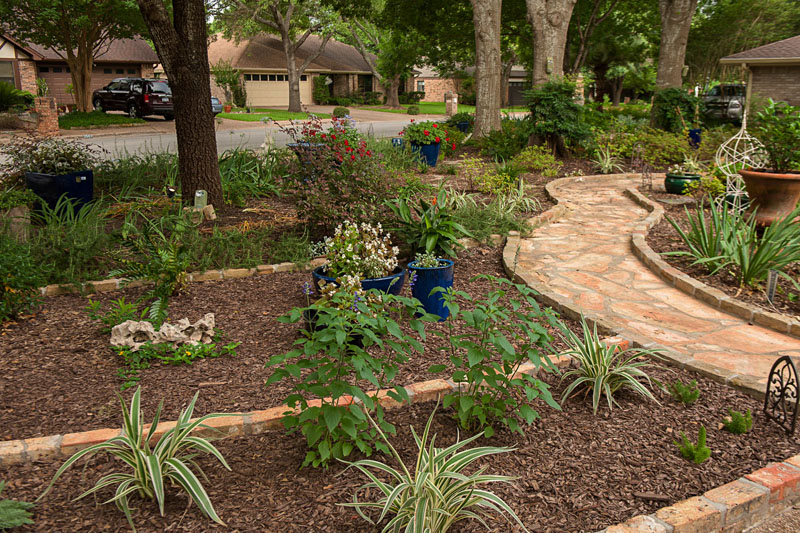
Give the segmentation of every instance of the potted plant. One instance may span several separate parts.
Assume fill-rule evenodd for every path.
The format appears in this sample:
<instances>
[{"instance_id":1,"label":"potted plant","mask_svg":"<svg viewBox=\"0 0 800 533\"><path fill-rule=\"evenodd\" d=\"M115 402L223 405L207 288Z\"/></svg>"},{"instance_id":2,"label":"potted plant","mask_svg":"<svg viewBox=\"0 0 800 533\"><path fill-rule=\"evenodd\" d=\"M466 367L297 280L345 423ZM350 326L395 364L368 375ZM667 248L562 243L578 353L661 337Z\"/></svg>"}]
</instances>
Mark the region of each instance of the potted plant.
<instances>
[{"instance_id":1,"label":"potted plant","mask_svg":"<svg viewBox=\"0 0 800 533\"><path fill-rule=\"evenodd\" d=\"M683 163L674 165L668 169L665 179L665 188L668 193L675 194L683 194L686 188L690 183L697 182L701 177L701 173L704 169L704 165L692 157L686 157Z\"/></svg>"},{"instance_id":2,"label":"potted plant","mask_svg":"<svg viewBox=\"0 0 800 533\"><path fill-rule=\"evenodd\" d=\"M223 111L226 113L230 113L232 109L232 105L228 103L227 103L223 105Z\"/></svg>"},{"instance_id":3,"label":"potted plant","mask_svg":"<svg viewBox=\"0 0 800 533\"><path fill-rule=\"evenodd\" d=\"M445 303L442 291L452 287L454 276L454 261L447 259L439 258L433 253L422 253L416 255L415 260L410 262L408 266L410 279L409 284L411 288L413 297L421 302L426 312L438 316L440 322L446 320L449 315L449 310ZM442 290L435 290L440 287Z\"/></svg>"},{"instance_id":4,"label":"potted plant","mask_svg":"<svg viewBox=\"0 0 800 533\"><path fill-rule=\"evenodd\" d=\"M325 285L343 286L360 285L363 290L375 289L396 295L400 293L405 280L405 269L398 265L397 256L399 249L391 245L391 235L384 232L380 224L374 225L363 223L359 225L346 220L337 227L332 237L326 237L322 243L328 263L313 270L312 275L317 292L321 292Z\"/></svg>"},{"instance_id":5,"label":"potted plant","mask_svg":"<svg viewBox=\"0 0 800 533\"><path fill-rule=\"evenodd\" d=\"M750 200L749 213L755 211L756 222L760 225L768 225L792 212L800 199L800 141L800 107L789 105L783 102L775 102L770 99L768 105L756 115L754 123L754 132L763 145L762 158L767 161L767 169L746 168L739 171L744 181Z\"/></svg>"},{"instance_id":6,"label":"potted plant","mask_svg":"<svg viewBox=\"0 0 800 533\"><path fill-rule=\"evenodd\" d=\"M453 115L447 120L446 125L449 126L454 126L460 131L465 134L473 127L474 123L474 117L471 113L467 112L460 112Z\"/></svg>"},{"instance_id":7,"label":"potted plant","mask_svg":"<svg viewBox=\"0 0 800 533\"><path fill-rule=\"evenodd\" d=\"M412 151L419 153L422 159L428 166L435 167L438 159L441 141L449 141L449 137L447 132L443 125L432 121L416 122L412 120L410 124L405 127L401 134L407 142L411 145Z\"/></svg>"}]
</instances>

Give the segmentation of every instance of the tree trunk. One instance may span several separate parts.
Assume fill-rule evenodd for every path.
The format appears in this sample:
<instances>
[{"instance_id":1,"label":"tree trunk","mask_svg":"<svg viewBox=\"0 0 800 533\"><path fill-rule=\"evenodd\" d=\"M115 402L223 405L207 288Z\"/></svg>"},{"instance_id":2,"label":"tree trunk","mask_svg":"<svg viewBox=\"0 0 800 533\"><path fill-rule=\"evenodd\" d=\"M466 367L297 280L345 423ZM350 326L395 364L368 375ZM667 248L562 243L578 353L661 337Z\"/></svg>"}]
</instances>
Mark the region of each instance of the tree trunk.
<instances>
[{"instance_id":1,"label":"tree trunk","mask_svg":"<svg viewBox=\"0 0 800 533\"><path fill-rule=\"evenodd\" d=\"M513 66L517 59L515 55L506 62L503 65L501 76L501 107L507 107L509 104L509 82L511 73Z\"/></svg>"},{"instance_id":2,"label":"tree trunk","mask_svg":"<svg viewBox=\"0 0 800 533\"><path fill-rule=\"evenodd\" d=\"M169 15L162 0L137 0L140 10L152 36L158 56L165 70L173 95L182 197L185 204L192 204L196 190L207 190L209 204L223 206L223 196L219 169L214 121L210 105L210 70L207 52L207 32L204 0L173 0L173 17Z\"/></svg>"},{"instance_id":3,"label":"tree trunk","mask_svg":"<svg viewBox=\"0 0 800 533\"><path fill-rule=\"evenodd\" d=\"M399 102L399 89L401 82L400 77L398 76L388 80L384 80L383 86L385 91L386 99L385 105L390 108L395 109L399 109L402 107Z\"/></svg>"},{"instance_id":4,"label":"tree trunk","mask_svg":"<svg viewBox=\"0 0 800 533\"><path fill-rule=\"evenodd\" d=\"M499 130L501 126L500 114L501 102L501 72L502 68L501 53L501 6L502 0L471 0L475 30L476 58L475 84L476 88L476 114L473 134L473 138L481 138L493 131Z\"/></svg>"},{"instance_id":5,"label":"tree trunk","mask_svg":"<svg viewBox=\"0 0 800 533\"><path fill-rule=\"evenodd\" d=\"M287 27L287 31L282 31L281 36L286 58L289 84L289 104L288 111L293 112L302 112L299 83L300 79L296 62L295 47L289 35Z\"/></svg>"},{"instance_id":6,"label":"tree trunk","mask_svg":"<svg viewBox=\"0 0 800 533\"><path fill-rule=\"evenodd\" d=\"M620 0L614 0L604 14L600 15L599 11L601 4L604 0L594 0L594 5L592 11L584 29L582 31L579 24L578 27L579 38L578 50L571 68L571 73L576 73L584 66L587 56L589 50L587 45L592 34L595 28L607 18L612 12ZM568 54L565 54L565 62L568 58Z\"/></svg>"},{"instance_id":7,"label":"tree trunk","mask_svg":"<svg viewBox=\"0 0 800 533\"><path fill-rule=\"evenodd\" d=\"M526 0L528 19L532 26L534 38L534 57L532 77L534 86L540 85L548 81L552 78L559 78L563 76L564 72L563 66L569 25L573 9L577 0Z\"/></svg>"},{"instance_id":8,"label":"tree trunk","mask_svg":"<svg viewBox=\"0 0 800 533\"><path fill-rule=\"evenodd\" d=\"M659 7L661 18L661 39L656 84L657 89L681 87L682 83L682 73L691 22L697 7L698 0L659 0Z\"/></svg>"},{"instance_id":9,"label":"tree trunk","mask_svg":"<svg viewBox=\"0 0 800 533\"><path fill-rule=\"evenodd\" d=\"M612 102L614 106L618 106L621 101L624 83L624 75L623 77L615 78L613 82L613 95Z\"/></svg>"},{"instance_id":10,"label":"tree trunk","mask_svg":"<svg viewBox=\"0 0 800 533\"><path fill-rule=\"evenodd\" d=\"M73 51L68 51L65 60L69 68L71 81L73 88L73 94L77 110L83 112L88 112L92 110L90 101L91 99L91 75L93 59L92 55L86 50L84 46L79 46L76 53Z\"/></svg>"}]
</instances>

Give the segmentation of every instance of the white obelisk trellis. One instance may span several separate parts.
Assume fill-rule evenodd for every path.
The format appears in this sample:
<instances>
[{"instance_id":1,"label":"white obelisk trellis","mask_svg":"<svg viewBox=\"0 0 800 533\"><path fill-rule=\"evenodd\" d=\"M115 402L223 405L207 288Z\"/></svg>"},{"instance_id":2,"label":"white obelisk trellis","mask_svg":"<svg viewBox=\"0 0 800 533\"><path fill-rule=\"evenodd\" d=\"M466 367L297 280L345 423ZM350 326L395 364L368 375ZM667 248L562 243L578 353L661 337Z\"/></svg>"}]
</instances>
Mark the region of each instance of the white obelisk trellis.
<instances>
[{"instance_id":1,"label":"white obelisk trellis","mask_svg":"<svg viewBox=\"0 0 800 533\"><path fill-rule=\"evenodd\" d=\"M747 109L743 113L742 126L738 133L721 145L716 152L715 160L718 167L726 177L726 197L719 200L723 201L727 198L729 203L733 204L735 210L740 213L743 209L742 200L746 193L744 183L738 172L743 168L764 168L766 161L766 155L762 143L747 132Z\"/></svg>"}]
</instances>

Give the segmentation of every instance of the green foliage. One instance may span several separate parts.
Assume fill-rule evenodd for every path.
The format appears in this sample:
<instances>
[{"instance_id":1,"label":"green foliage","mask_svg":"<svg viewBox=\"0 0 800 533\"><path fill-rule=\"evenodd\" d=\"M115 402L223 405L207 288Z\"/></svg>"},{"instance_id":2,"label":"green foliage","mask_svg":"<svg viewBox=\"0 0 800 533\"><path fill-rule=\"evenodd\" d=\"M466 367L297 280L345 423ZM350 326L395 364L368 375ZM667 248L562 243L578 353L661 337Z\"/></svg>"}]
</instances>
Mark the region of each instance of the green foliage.
<instances>
[{"instance_id":1,"label":"green foliage","mask_svg":"<svg viewBox=\"0 0 800 533\"><path fill-rule=\"evenodd\" d=\"M668 88L655 92L651 114L653 126L674 133L679 133L691 127L696 107L700 105L700 100L681 88Z\"/></svg>"},{"instance_id":2,"label":"green foliage","mask_svg":"<svg viewBox=\"0 0 800 533\"><path fill-rule=\"evenodd\" d=\"M327 76L315 76L313 79L313 85L312 94L314 102L320 105L326 105L330 103L331 96L330 95L330 90L326 82Z\"/></svg>"},{"instance_id":3,"label":"green foliage","mask_svg":"<svg viewBox=\"0 0 800 533\"><path fill-rule=\"evenodd\" d=\"M108 487L116 487L115 496L106 503L114 502L125 515L130 526L135 530L129 503L129 495L136 492L140 497L157 501L162 517L165 509L165 482L182 488L205 515L217 523L225 525L215 511L212 504L195 471L204 479L209 480L194 460L198 455L209 454L216 458L226 469L231 470L221 453L205 438L192 434L196 429L208 427L203 423L210 419L230 415L214 413L191 420L199 390L180 414L174 427L167 430L152 448L150 443L154 439L163 406L163 400L158 406L153 421L146 430L140 406L141 389L137 388L132 398L129 411L121 396L118 396L122 408L123 424L121 435L74 453L58 470L53 479L37 501L48 493L62 474L83 457L90 457L95 454L107 454L121 461L128 467L128 471L115 471L102 477L93 487L77 497L78 500Z\"/></svg>"},{"instance_id":4,"label":"green foliage","mask_svg":"<svg viewBox=\"0 0 800 533\"><path fill-rule=\"evenodd\" d=\"M33 256L28 246L18 243L10 237L5 235L0 235L0 278L2 282L2 293L0 293L0 322L19 317L21 315L32 312L40 304L41 296L38 289L45 284L45 279L40 265Z\"/></svg>"},{"instance_id":5,"label":"green foliage","mask_svg":"<svg viewBox=\"0 0 800 533\"><path fill-rule=\"evenodd\" d=\"M602 396L605 395L609 410L617 403L613 396L621 389L628 389L659 404L649 388L653 386L653 382L644 369L652 366L645 357L658 358L658 352L654 350L622 349L616 345L604 343L598 334L596 323L592 330L582 315L581 322L583 333L581 337L566 328L562 328L565 342L569 347L568 353L579 363L579 368L570 370L562 375L562 380L574 378L562 395L562 405L575 393L584 388L592 393L593 413L597 414Z\"/></svg>"},{"instance_id":6,"label":"green foliage","mask_svg":"<svg viewBox=\"0 0 800 533\"><path fill-rule=\"evenodd\" d=\"M140 200L139 195L148 195L156 192L163 193L166 186L177 187L179 183L178 176L178 159L177 154L166 152L148 152L141 154L127 154L121 158L107 160L102 162L95 173L95 188L107 191L120 199L132 197Z\"/></svg>"},{"instance_id":7,"label":"green foliage","mask_svg":"<svg viewBox=\"0 0 800 533\"><path fill-rule=\"evenodd\" d=\"M307 231L301 234L293 233L283 233L277 240L271 239L271 246L269 250L269 263L275 263L291 262L297 265L306 266L312 258L311 245L308 232Z\"/></svg>"},{"instance_id":8,"label":"green foliage","mask_svg":"<svg viewBox=\"0 0 800 533\"><path fill-rule=\"evenodd\" d=\"M448 256L455 257L457 247L462 247L458 242L459 237L472 236L466 229L454 220L447 194L444 188L440 189L430 202L423 198L419 198L419 204L411 206L407 198L399 198L393 202L388 203L399 225L395 231L401 234L414 252L422 251L439 255L443 254Z\"/></svg>"},{"instance_id":9,"label":"green foliage","mask_svg":"<svg viewBox=\"0 0 800 533\"><path fill-rule=\"evenodd\" d=\"M800 106L791 106L783 102L775 102L770 99L768 105L755 116L753 131L758 138L762 142L769 161L769 168L779 173L794 170L800 170L800 120Z\"/></svg>"},{"instance_id":10,"label":"green foliage","mask_svg":"<svg viewBox=\"0 0 800 533\"><path fill-rule=\"evenodd\" d=\"M398 96L401 104L419 104L425 95L425 91L408 91Z\"/></svg>"},{"instance_id":11,"label":"green foliage","mask_svg":"<svg viewBox=\"0 0 800 533\"><path fill-rule=\"evenodd\" d=\"M735 410L729 409L729 416L724 418L722 422L725 429L731 433L738 435L747 433L752 429L753 421L751 411L748 409L745 414Z\"/></svg>"},{"instance_id":12,"label":"green foliage","mask_svg":"<svg viewBox=\"0 0 800 533\"><path fill-rule=\"evenodd\" d=\"M366 292L348 287L337 290L327 291L324 299L305 308L297 308L277 319L283 323L297 323L305 316L311 327L301 330L301 338L295 341L296 348L284 354L273 356L265 366L276 368L266 382L267 386L285 379L292 381L292 393L284 400L289 408L298 410L284 417L283 423L290 432L299 431L305 436L309 450L302 465L325 466L332 460L348 457L355 447L362 453L370 455L374 447L387 453L390 449L378 439L378 429L394 434L394 427L383 419L383 408L364 390L387 390L390 397L397 401L408 401L404 387L392 385L400 364L404 364L415 351L422 352L423 348L418 339L400 328L399 323L405 323L420 339L425 340L424 321L431 320L429 316L415 318L415 313L421 309L417 300L373 291ZM377 427L371 428L364 412L373 412L377 418ZM351 403L351 398L360 400L361 406ZM319 398L320 405L312 405L313 398Z\"/></svg>"},{"instance_id":13,"label":"green foliage","mask_svg":"<svg viewBox=\"0 0 800 533\"><path fill-rule=\"evenodd\" d=\"M342 118L350 115L350 110L346 107L338 106L333 109L332 114L335 117Z\"/></svg>"},{"instance_id":14,"label":"green foliage","mask_svg":"<svg viewBox=\"0 0 800 533\"><path fill-rule=\"evenodd\" d=\"M225 202L240 207L244 207L249 199L273 195L277 193L276 177L282 172L281 152L273 148L260 152L244 148L227 149L219 158L219 165Z\"/></svg>"},{"instance_id":15,"label":"green foliage","mask_svg":"<svg viewBox=\"0 0 800 533\"><path fill-rule=\"evenodd\" d=\"M0 530L5 531L23 525L30 525L34 523L31 519L33 514L29 511L34 507L34 504L26 502L7 499L0 499ZM5 481L0 481L0 495L5 487Z\"/></svg>"},{"instance_id":16,"label":"green foliage","mask_svg":"<svg viewBox=\"0 0 800 533\"><path fill-rule=\"evenodd\" d=\"M685 211L689 224L689 230L685 232L677 222L666 214L666 219L675 229L688 250L682 250L668 253L664 255L689 256L694 257L695 261L693 264L702 264L713 274L730 263L727 251L729 244L735 239L736 227L736 217L733 217L725 207L720 209L715 202L709 202L709 213L710 217L706 217L705 204L701 203L697 209L692 213L685 207Z\"/></svg>"},{"instance_id":17,"label":"green foliage","mask_svg":"<svg viewBox=\"0 0 800 533\"><path fill-rule=\"evenodd\" d=\"M486 203L476 199L474 195L459 195L453 191L449 193L454 203L453 219L464 227L477 240L485 243L489 242L490 236L494 234L506 235L510 231L518 231L523 232L529 229L526 222L526 214L534 212L539 209L539 204L535 199L527 197L517 189L506 194L494 197L490 202Z\"/></svg>"},{"instance_id":18,"label":"green foliage","mask_svg":"<svg viewBox=\"0 0 800 533\"><path fill-rule=\"evenodd\" d=\"M50 90L47 81L43 78L36 78L36 91L38 97L44 97L49 96Z\"/></svg>"},{"instance_id":19,"label":"green foliage","mask_svg":"<svg viewBox=\"0 0 800 533\"><path fill-rule=\"evenodd\" d=\"M417 105L410 105L407 109L407 114L410 115L416 115L420 114L420 107Z\"/></svg>"},{"instance_id":20,"label":"green foliage","mask_svg":"<svg viewBox=\"0 0 800 533\"><path fill-rule=\"evenodd\" d=\"M470 131L474 125L475 117L473 113L467 112L459 112L449 117L446 122L446 125L455 128L458 123L465 122L469 123L468 131Z\"/></svg>"},{"instance_id":21,"label":"green foliage","mask_svg":"<svg viewBox=\"0 0 800 533\"><path fill-rule=\"evenodd\" d=\"M595 155L592 161L596 170L602 174L620 173L625 172L618 157L614 155L610 147L600 147L595 151Z\"/></svg>"},{"instance_id":22,"label":"green foliage","mask_svg":"<svg viewBox=\"0 0 800 533\"><path fill-rule=\"evenodd\" d=\"M440 261L438 257L435 253L417 253L414 260L415 266L422 268L435 268L440 266Z\"/></svg>"},{"instance_id":23,"label":"green foliage","mask_svg":"<svg viewBox=\"0 0 800 533\"><path fill-rule=\"evenodd\" d=\"M8 210L20 206L31 206L38 200L38 196L29 189L17 189L7 189L3 191L0 191L0 211Z\"/></svg>"},{"instance_id":24,"label":"green foliage","mask_svg":"<svg viewBox=\"0 0 800 533\"><path fill-rule=\"evenodd\" d=\"M692 181L685 186L683 193L688 196L692 196L699 201L712 201L726 194L726 187L725 183L712 173L703 173L699 180Z\"/></svg>"},{"instance_id":25,"label":"green foliage","mask_svg":"<svg viewBox=\"0 0 800 533\"><path fill-rule=\"evenodd\" d=\"M700 389L698 388L696 380L693 380L686 385L680 381L676 381L669 385L668 389L671 396L677 401L687 406L689 406L696 402L700 395Z\"/></svg>"},{"instance_id":26,"label":"green foliage","mask_svg":"<svg viewBox=\"0 0 800 533\"><path fill-rule=\"evenodd\" d=\"M233 68L231 61L228 59L221 58L218 62L210 67L210 72L214 79L215 84L223 90L225 100L224 104L231 104L234 100L234 94L243 90L243 84L241 80L240 73L238 69Z\"/></svg>"},{"instance_id":27,"label":"green foliage","mask_svg":"<svg viewBox=\"0 0 800 533\"><path fill-rule=\"evenodd\" d=\"M701 425L699 430L698 441L696 445L688 439L684 432L680 432L681 436L682 442L674 441L674 444L679 447L681 455L688 460L690 460L699 465L707 460L711 456L711 451L706 445L706 428Z\"/></svg>"},{"instance_id":28,"label":"green foliage","mask_svg":"<svg viewBox=\"0 0 800 533\"><path fill-rule=\"evenodd\" d=\"M644 160L656 168L664 168L672 164L683 162L692 151L686 139L683 135L645 127L639 127L630 132L615 132L598 134L589 145L590 149L595 151L601 147L607 147L615 157L632 158L634 147L638 144L642 146Z\"/></svg>"},{"instance_id":29,"label":"green foliage","mask_svg":"<svg viewBox=\"0 0 800 533\"><path fill-rule=\"evenodd\" d=\"M553 178L557 177L563 163L555 158L552 152L541 146L528 146L513 158L513 162L521 168L529 172L536 172L546 177Z\"/></svg>"},{"instance_id":30,"label":"green foliage","mask_svg":"<svg viewBox=\"0 0 800 533\"><path fill-rule=\"evenodd\" d=\"M247 94L245 85L242 83L232 88L232 99L233 103L236 107L243 108L247 106Z\"/></svg>"},{"instance_id":31,"label":"green foliage","mask_svg":"<svg viewBox=\"0 0 800 533\"><path fill-rule=\"evenodd\" d=\"M120 390L124 390L136 384L139 379L139 372L150 367L152 362L159 361L164 364L172 365L187 364L191 365L195 360L218 357L222 355L236 356L236 347L241 343L230 343L218 348L218 344L221 340L221 333L217 330L212 343L176 346L168 343L160 344L154 344L148 343L141 346L138 350L134 350L129 347L112 347L113 351L122 358L125 366L117 370L117 374L123 381Z\"/></svg>"},{"instance_id":32,"label":"green foliage","mask_svg":"<svg viewBox=\"0 0 800 533\"><path fill-rule=\"evenodd\" d=\"M33 104L33 98L30 93L16 89L12 84L5 82L0 82L0 112L4 112L9 110L22 109L29 107Z\"/></svg>"},{"instance_id":33,"label":"green foliage","mask_svg":"<svg viewBox=\"0 0 800 533\"><path fill-rule=\"evenodd\" d=\"M73 111L58 117L59 129L66 129L86 128L92 126L111 126L123 124L130 124L145 123L145 120L140 118L132 118L126 115L115 114L111 114L100 111L85 112Z\"/></svg>"},{"instance_id":34,"label":"green foliage","mask_svg":"<svg viewBox=\"0 0 800 533\"><path fill-rule=\"evenodd\" d=\"M366 138L367 146L386 170L390 172L398 173L410 170L416 170L420 164L418 154L414 153L409 145L405 144L400 147L393 146L390 139Z\"/></svg>"},{"instance_id":35,"label":"green foliage","mask_svg":"<svg viewBox=\"0 0 800 533\"><path fill-rule=\"evenodd\" d=\"M482 154L486 155L494 159L509 160L521 152L528 142L531 132L531 122L525 119L510 118L506 117L501 121L501 129L490 132L478 141Z\"/></svg>"},{"instance_id":36,"label":"green foliage","mask_svg":"<svg viewBox=\"0 0 800 533\"><path fill-rule=\"evenodd\" d=\"M30 135L23 137L15 137L2 148L7 157L0 167L0 172L6 176L2 179L7 183L22 179L24 172L30 172L60 175L82 170L93 169L99 162L99 150L78 141L58 138L38 137Z\"/></svg>"},{"instance_id":37,"label":"green foliage","mask_svg":"<svg viewBox=\"0 0 800 533\"><path fill-rule=\"evenodd\" d=\"M445 157L449 157L455 154L455 153L465 142L466 135L456 128L452 127L447 130L447 136L442 144L441 149Z\"/></svg>"},{"instance_id":38,"label":"green foliage","mask_svg":"<svg viewBox=\"0 0 800 533\"><path fill-rule=\"evenodd\" d=\"M99 320L103 325L101 332L105 334L110 333L113 327L129 320L140 321L146 320L147 308L139 312L137 303L133 302L128 302L122 297L111 301L109 310L103 314L103 306L101 302L90 299L86 308L89 318L93 320Z\"/></svg>"},{"instance_id":39,"label":"green foliage","mask_svg":"<svg viewBox=\"0 0 800 533\"><path fill-rule=\"evenodd\" d=\"M588 127L583 119L584 108L576 102L575 93L575 83L562 78L562 80L552 80L524 93L531 113L529 120L533 123L531 133L546 140L549 147L556 147L560 142L577 143L587 137L589 133Z\"/></svg>"},{"instance_id":40,"label":"green foliage","mask_svg":"<svg viewBox=\"0 0 800 533\"><path fill-rule=\"evenodd\" d=\"M496 520L496 515L506 513L525 531L527 530L511 508L499 496L478 487L488 483L510 483L515 478L484 474L483 467L470 474L466 473L474 462L496 454L512 452L512 448L486 447L462 449L482 436L478 434L445 448L435 448L436 435L429 439L431 425L435 415L435 409L429 418L421 438L411 427L412 435L418 448L417 458L413 469L409 469L379 426L370 420L401 469L396 469L382 462L361 460L348 464L363 473L371 481L358 488L351 503L341 505L354 508L363 519L373 525L389 519L382 533L405 531L411 533L437 532L445 533L456 523L471 519L484 523L482 515L491 520ZM359 491L368 494L374 490L383 496L376 502L359 501L358 497ZM390 482L381 481L371 470L390 476ZM365 511L374 510L380 512L378 519L374 522Z\"/></svg>"},{"instance_id":41,"label":"green foliage","mask_svg":"<svg viewBox=\"0 0 800 533\"><path fill-rule=\"evenodd\" d=\"M405 126L401 133L406 142L420 144L418 145L438 144L444 139L448 138L448 132L442 124L434 121L423 121L421 122L411 122Z\"/></svg>"},{"instance_id":42,"label":"green foliage","mask_svg":"<svg viewBox=\"0 0 800 533\"><path fill-rule=\"evenodd\" d=\"M440 349L445 351L455 369L451 378L459 388L445 396L443 407L453 407L460 426L467 430L483 429L487 437L493 435L496 423L522 433L520 420L530 424L539 418L539 413L530 406L537 398L556 409L560 408L552 397L547 384L528 373L516 374L524 363L532 363L538 369L553 371L548 355L551 351L551 337L544 325L556 326L557 320L552 310L542 310L534 298L536 293L524 285L514 283L504 278L482 275L475 278L488 280L494 287L483 299L477 299L462 291L447 290L441 294L451 315L444 330L434 330L434 334L444 338L446 345ZM442 372L446 365L434 365L429 369L433 372ZM460 297L471 309L465 309L457 302Z\"/></svg>"}]
</instances>

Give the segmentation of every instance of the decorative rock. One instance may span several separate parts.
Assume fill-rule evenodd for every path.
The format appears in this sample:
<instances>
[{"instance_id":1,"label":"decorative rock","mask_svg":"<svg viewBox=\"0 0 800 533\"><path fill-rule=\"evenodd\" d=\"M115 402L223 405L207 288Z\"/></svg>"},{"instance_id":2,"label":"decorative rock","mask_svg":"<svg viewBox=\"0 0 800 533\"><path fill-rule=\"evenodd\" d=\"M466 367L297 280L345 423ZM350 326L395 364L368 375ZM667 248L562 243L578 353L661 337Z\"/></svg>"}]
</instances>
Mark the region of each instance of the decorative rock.
<instances>
[{"instance_id":1,"label":"decorative rock","mask_svg":"<svg viewBox=\"0 0 800 533\"><path fill-rule=\"evenodd\" d=\"M131 348L135 351L141 348L143 344L150 343L157 344L168 343L174 346L180 346L186 344L210 344L213 339L215 323L214 313L209 313L192 325L186 317L173 324L164 323L157 332L152 323L145 321L136 321L130 320L116 326L112 330L110 342L112 346L126 346Z\"/></svg>"}]
</instances>

